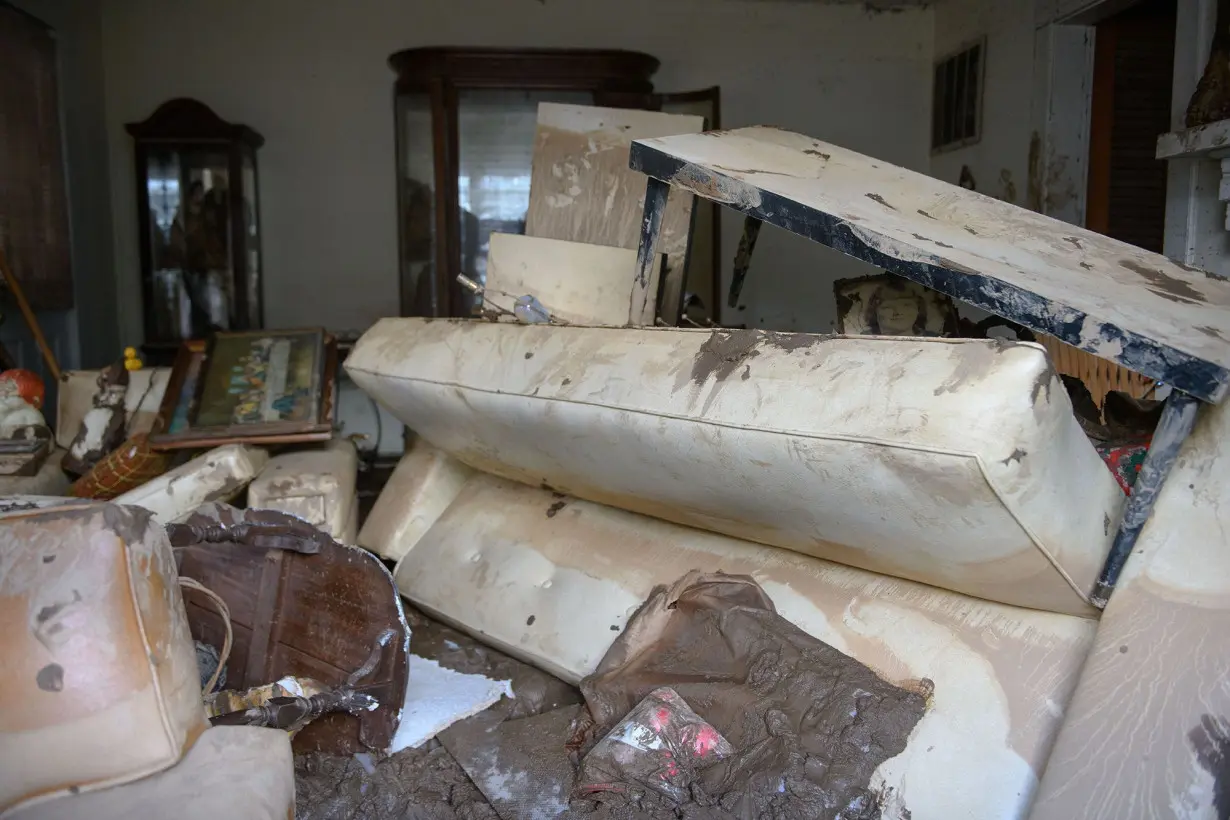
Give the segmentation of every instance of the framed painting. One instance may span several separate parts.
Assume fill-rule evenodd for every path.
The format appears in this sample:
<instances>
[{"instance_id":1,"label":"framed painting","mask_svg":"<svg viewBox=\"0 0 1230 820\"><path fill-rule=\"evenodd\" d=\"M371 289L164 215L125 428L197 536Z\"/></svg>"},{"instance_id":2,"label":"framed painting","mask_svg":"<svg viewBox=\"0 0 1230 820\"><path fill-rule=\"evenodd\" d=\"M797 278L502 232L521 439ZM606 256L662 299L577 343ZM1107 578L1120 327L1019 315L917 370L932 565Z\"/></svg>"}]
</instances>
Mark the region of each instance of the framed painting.
<instances>
[{"instance_id":1,"label":"framed painting","mask_svg":"<svg viewBox=\"0 0 1230 820\"><path fill-rule=\"evenodd\" d=\"M150 443L159 450L209 447L229 443L273 444L326 440L332 436L337 352L335 339L320 328L296 330L229 332L215 334L208 342L188 342L181 348Z\"/></svg>"}]
</instances>

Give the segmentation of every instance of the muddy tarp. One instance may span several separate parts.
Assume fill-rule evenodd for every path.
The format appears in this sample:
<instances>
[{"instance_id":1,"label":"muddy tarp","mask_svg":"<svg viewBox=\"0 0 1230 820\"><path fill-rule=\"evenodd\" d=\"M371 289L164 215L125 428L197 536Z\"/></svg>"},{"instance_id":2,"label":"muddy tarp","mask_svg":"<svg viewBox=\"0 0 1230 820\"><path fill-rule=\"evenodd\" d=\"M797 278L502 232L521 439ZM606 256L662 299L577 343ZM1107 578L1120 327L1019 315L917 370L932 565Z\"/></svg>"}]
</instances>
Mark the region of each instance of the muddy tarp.
<instances>
[{"instance_id":1,"label":"muddy tarp","mask_svg":"<svg viewBox=\"0 0 1230 820\"><path fill-rule=\"evenodd\" d=\"M678 805L666 814L659 798L634 789L601 795L601 810L614 816L702 816L748 820L759 818L870 818L879 815L875 794L868 788L872 774L881 763L904 750L910 733L923 715L932 684L924 679L912 692L882 680L866 666L802 631L776 613L773 603L751 577L692 572L668 589L658 587L608 652L595 673L580 683L587 708L574 724L570 747L580 759L651 691L668 686L730 742L735 754L698 773L688 805Z\"/></svg>"}]
</instances>

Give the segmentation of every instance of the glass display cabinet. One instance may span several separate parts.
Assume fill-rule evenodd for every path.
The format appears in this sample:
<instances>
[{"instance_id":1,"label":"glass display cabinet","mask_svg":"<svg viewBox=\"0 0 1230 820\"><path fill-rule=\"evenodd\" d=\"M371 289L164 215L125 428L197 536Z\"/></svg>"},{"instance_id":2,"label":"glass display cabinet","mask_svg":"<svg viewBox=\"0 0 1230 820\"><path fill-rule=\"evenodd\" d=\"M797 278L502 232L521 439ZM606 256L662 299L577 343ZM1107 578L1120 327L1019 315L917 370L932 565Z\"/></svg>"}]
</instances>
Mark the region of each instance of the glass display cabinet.
<instances>
[{"instance_id":1,"label":"glass display cabinet","mask_svg":"<svg viewBox=\"0 0 1230 820\"><path fill-rule=\"evenodd\" d=\"M675 95L655 93L650 79L660 62L646 53L612 50L419 48L393 53L388 62L396 73L395 100L398 177L400 313L407 316L470 316L479 299L456 282L459 273L484 284L489 237L492 232L524 233L539 102L553 102L706 114L709 128L717 127L717 89ZM693 247L705 246L690 259L687 290L698 292L707 309L716 310L718 257L715 208L704 207L710 216L698 218ZM704 287L693 288L693 274Z\"/></svg>"},{"instance_id":2,"label":"glass display cabinet","mask_svg":"<svg viewBox=\"0 0 1230 820\"><path fill-rule=\"evenodd\" d=\"M224 121L200 101L180 98L163 103L146 121L126 125L135 143L145 342L143 347L150 364L169 364L182 341L204 337L213 331L257 329L263 326L260 242L256 152L265 140L250 127Z\"/></svg>"}]
</instances>

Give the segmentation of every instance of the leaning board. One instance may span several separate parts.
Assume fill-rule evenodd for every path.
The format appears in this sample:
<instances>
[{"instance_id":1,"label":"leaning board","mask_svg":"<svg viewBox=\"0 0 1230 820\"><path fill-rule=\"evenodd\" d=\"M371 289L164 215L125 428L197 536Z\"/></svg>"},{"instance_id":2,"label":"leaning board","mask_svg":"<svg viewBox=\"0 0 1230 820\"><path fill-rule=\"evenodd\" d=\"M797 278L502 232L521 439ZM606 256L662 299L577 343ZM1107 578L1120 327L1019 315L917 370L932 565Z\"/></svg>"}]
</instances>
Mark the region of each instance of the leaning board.
<instances>
[{"instance_id":1,"label":"leaning board","mask_svg":"<svg viewBox=\"0 0 1230 820\"><path fill-rule=\"evenodd\" d=\"M647 180L628 166L628 151L633 139L702 132L704 117L635 110L543 103L539 107L526 235L634 249L638 248ZM664 216L659 251L667 256L660 312L668 324L676 324L690 237L694 197L683 190L671 193Z\"/></svg>"},{"instance_id":2,"label":"leaning board","mask_svg":"<svg viewBox=\"0 0 1230 820\"><path fill-rule=\"evenodd\" d=\"M653 325L657 300L652 295L640 313L631 316L632 292L637 269L637 250L531 236L491 233L485 301L494 296L497 306L506 309L522 294L533 294L552 315L567 323L610 326ZM660 254L650 286L651 294L656 295L663 260Z\"/></svg>"}]
</instances>

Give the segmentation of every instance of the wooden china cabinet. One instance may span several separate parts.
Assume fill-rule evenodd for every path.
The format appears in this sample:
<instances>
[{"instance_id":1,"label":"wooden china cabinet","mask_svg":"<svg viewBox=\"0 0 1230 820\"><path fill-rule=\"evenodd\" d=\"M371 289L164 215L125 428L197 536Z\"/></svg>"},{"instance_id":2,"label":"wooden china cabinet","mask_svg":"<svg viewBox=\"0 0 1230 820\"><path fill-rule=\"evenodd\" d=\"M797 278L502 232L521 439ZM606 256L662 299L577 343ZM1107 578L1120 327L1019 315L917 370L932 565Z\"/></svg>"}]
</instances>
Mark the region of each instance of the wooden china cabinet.
<instances>
[{"instance_id":1,"label":"wooden china cabinet","mask_svg":"<svg viewBox=\"0 0 1230 820\"><path fill-rule=\"evenodd\" d=\"M163 103L148 119L125 126L134 139L146 360L151 365L170 365L182 341L202 338L215 331L259 329L263 326L262 279L256 153L265 140L249 126L224 121L200 100L179 97Z\"/></svg>"},{"instance_id":2,"label":"wooden china cabinet","mask_svg":"<svg viewBox=\"0 0 1230 820\"><path fill-rule=\"evenodd\" d=\"M538 103L548 102L644 109L704 115L707 128L718 128L719 96L717 87L679 94L655 93L651 79L660 62L650 55L631 51L540 49L515 50L432 47L393 53L388 62L396 73L395 98L399 226L400 313L407 316L470 316L476 299L455 281L460 272L481 283L485 281L487 249L491 232L523 233L528 203ZM703 316L718 321L720 246L716 206L698 207L686 289L704 304Z\"/></svg>"}]
</instances>

